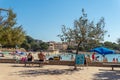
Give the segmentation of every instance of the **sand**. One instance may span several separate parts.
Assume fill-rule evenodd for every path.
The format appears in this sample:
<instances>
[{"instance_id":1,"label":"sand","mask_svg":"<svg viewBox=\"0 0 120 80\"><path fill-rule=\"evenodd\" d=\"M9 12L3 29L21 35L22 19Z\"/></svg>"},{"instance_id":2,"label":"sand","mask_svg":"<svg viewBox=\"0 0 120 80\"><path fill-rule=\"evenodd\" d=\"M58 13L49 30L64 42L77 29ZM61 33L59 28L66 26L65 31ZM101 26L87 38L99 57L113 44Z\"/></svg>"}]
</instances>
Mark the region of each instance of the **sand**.
<instances>
[{"instance_id":1,"label":"sand","mask_svg":"<svg viewBox=\"0 0 120 80\"><path fill-rule=\"evenodd\" d=\"M24 67L24 65L22 64L14 64L4 63L0 63L0 80L120 80L120 69L116 67L114 71L111 71L111 68L105 67L84 67L80 68L79 66L79 69L75 71L74 69L73 71L73 67L67 66L62 66L58 65L60 66L54 65L45 65L42 67L35 66L31 67Z\"/></svg>"}]
</instances>

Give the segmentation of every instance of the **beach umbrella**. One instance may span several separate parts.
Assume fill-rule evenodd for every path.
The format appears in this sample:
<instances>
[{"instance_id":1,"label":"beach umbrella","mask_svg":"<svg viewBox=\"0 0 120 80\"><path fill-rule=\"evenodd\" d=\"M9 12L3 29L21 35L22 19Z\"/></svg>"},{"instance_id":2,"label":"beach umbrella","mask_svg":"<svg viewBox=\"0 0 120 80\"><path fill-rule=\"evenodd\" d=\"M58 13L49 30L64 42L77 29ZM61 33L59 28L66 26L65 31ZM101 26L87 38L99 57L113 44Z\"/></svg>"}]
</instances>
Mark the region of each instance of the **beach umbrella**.
<instances>
[{"instance_id":1,"label":"beach umbrella","mask_svg":"<svg viewBox=\"0 0 120 80\"><path fill-rule=\"evenodd\" d=\"M99 47L95 48L89 51L92 52L96 52L102 55L110 54L114 54L116 52L113 50L109 49L105 47Z\"/></svg>"}]
</instances>

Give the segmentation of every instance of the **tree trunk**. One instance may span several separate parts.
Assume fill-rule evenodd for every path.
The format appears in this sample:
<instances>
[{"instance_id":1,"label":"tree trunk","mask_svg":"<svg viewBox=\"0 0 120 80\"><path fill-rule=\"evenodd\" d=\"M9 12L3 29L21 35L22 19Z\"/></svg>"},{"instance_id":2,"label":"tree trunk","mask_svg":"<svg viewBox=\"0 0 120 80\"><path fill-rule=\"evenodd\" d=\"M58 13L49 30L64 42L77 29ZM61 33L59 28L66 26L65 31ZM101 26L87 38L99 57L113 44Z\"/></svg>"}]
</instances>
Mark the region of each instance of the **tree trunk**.
<instances>
[{"instance_id":1,"label":"tree trunk","mask_svg":"<svg viewBox=\"0 0 120 80\"><path fill-rule=\"evenodd\" d=\"M77 55L79 51L79 47L81 43L80 41L77 46L76 52L76 56ZM75 57L75 61L74 70L77 70L76 59Z\"/></svg>"}]
</instances>

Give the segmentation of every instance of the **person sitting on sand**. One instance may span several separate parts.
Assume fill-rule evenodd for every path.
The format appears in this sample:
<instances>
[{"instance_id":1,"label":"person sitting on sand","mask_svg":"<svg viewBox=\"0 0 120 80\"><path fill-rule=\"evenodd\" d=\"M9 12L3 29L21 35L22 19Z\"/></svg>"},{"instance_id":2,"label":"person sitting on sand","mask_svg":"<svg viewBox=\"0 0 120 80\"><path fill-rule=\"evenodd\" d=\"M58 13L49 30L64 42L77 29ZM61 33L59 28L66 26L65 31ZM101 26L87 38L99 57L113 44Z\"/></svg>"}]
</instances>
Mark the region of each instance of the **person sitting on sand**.
<instances>
[{"instance_id":1,"label":"person sitting on sand","mask_svg":"<svg viewBox=\"0 0 120 80\"><path fill-rule=\"evenodd\" d=\"M38 53L38 57L39 61L43 62L45 60L45 56L43 52L41 51L42 52Z\"/></svg>"}]
</instances>

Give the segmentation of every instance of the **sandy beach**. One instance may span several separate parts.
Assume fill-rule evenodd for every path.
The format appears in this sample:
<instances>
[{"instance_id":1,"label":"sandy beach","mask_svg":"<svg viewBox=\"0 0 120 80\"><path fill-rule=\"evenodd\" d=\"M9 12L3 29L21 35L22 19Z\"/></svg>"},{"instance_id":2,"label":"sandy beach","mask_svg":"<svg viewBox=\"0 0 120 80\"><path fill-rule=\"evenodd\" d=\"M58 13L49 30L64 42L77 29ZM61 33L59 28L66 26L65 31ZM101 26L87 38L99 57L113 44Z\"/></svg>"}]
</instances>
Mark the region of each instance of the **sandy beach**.
<instances>
[{"instance_id":1,"label":"sandy beach","mask_svg":"<svg viewBox=\"0 0 120 80\"><path fill-rule=\"evenodd\" d=\"M4 63L0 63L0 80L120 80L120 69L116 67L114 71L111 71L111 68L105 67L84 67L80 68L76 71L72 70L73 67L69 66L62 66L58 65L60 66L54 65L45 65L42 67L36 67L38 66L30 67L24 67L24 65L22 64L14 64Z\"/></svg>"}]
</instances>

